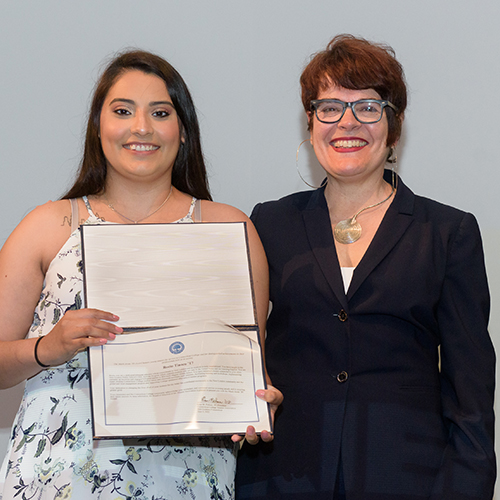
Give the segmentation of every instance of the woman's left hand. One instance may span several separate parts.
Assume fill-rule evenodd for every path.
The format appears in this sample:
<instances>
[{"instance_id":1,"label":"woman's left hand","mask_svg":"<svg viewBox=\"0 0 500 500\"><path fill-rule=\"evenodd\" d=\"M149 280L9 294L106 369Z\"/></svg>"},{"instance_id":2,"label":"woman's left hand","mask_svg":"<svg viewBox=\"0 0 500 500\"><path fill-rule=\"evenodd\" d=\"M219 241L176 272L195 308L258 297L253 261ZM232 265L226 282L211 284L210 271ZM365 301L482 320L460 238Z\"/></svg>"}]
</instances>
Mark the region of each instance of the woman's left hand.
<instances>
[{"instance_id":1,"label":"woman's left hand","mask_svg":"<svg viewBox=\"0 0 500 500\"><path fill-rule=\"evenodd\" d=\"M283 400L283 395L279 390L269 384L267 390L261 389L256 391L256 396L270 404L271 418L274 425L274 416L277 409ZM248 426L245 436L237 435L233 435L231 439L234 442L239 442L245 439L249 444L256 445L259 441L259 436L256 432L254 426ZM273 434L266 430L260 433L260 439L265 442L269 442L273 440Z\"/></svg>"}]
</instances>

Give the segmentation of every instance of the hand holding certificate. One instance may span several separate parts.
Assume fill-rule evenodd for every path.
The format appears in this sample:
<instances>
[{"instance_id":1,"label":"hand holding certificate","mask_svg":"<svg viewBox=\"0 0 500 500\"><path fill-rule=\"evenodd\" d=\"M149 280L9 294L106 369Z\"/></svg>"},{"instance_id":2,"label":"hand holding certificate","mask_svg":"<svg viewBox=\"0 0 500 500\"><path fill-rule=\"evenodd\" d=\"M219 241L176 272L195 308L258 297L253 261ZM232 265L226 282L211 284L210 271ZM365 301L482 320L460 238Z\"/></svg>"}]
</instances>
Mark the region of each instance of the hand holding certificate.
<instances>
[{"instance_id":1,"label":"hand holding certificate","mask_svg":"<svg viewBox=\"0 0 500 500\"><path fill-rule=\"evenodd\" d=\"M234 434L243 433L250 424L259 432L271 428L268 404L255 396L255 391L266 387L258 331L255 318L244 223L224 223L220 224L175 224L83 226L82 233L87 307L116 311L120 316L120 327L155 328L119 336L112 342L89 350L95 438L105 438L174 435ZM238 326L239 330L226 325L229 321Z\"/></svg>"}]
</instances>

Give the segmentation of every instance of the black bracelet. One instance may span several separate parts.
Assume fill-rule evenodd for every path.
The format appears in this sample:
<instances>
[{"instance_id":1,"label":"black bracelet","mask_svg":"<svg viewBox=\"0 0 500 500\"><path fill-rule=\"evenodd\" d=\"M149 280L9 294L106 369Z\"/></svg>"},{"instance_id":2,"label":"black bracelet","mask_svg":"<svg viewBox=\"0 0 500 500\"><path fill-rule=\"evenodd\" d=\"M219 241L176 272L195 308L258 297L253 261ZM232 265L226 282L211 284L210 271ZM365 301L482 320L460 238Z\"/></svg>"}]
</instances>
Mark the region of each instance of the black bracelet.
<instances>
[{"instance_id":1,"label":"black bracelet","mask_svg":"<svg viewBox=\"0 0 500 500\"><path fill-rule=\"evenodd\" d=\"M44 368L48 368L51 366L49 365L42 364L40 360L39 360L37 352L38 346L43 337L42 335L41 337L39 337L35 344L34 351L34 356L36 361L40 367Z\"/></svg>"}]
</instances>

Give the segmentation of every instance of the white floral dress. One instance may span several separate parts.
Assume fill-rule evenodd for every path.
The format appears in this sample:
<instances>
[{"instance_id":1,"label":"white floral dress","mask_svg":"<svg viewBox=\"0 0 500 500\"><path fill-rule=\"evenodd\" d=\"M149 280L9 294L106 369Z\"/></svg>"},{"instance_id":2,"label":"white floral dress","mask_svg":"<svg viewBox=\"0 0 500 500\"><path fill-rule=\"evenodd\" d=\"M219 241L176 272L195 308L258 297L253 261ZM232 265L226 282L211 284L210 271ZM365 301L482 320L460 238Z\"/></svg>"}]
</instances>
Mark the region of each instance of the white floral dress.
<instances>
[{"instance_id":1,"label":"white floral dress","mask_svg":"<svg viewBox=\"0 0 500 500\"><path fill-rule=\"evenodd\" d=\"M92 435L87 352L81 352L63 365L46 369L27 381L24 395L13 426L9 447L0 472L0 500L35 500L62 499L85 500L91 499L112 500L234 499L234 480L236 464L236 447L228 437L209 437L182 439L169 439L115 440L93 441ZM67 310L82 308L83 296L80 239L79 231L75 230L50 264L28 337L32 338L47 334ZM193 222L194 198L189 213L178 222ZM90 215L87 225L101 222L92 212L85 198Z\"/></svg>"}]
</instances>

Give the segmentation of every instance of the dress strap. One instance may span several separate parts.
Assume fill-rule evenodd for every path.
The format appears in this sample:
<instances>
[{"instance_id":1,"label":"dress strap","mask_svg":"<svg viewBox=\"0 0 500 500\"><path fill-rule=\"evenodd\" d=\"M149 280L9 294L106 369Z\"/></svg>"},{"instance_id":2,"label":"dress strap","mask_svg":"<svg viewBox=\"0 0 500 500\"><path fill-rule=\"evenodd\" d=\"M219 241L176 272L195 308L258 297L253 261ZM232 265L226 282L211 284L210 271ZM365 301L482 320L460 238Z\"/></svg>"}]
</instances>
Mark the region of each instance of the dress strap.
<instances>
[{"instance_id":1,"label":"dress strap","mask_svg":"<svg viewBox=\"0 0 500 500\"><path fill-rule=\"evenodd\" d=\"M92 210L90 203L87 197L88 196L83 196L82 199L90 216L89 219L93 219L94 221L103 222L103 219L102 219L95 215L93 211Z\"/></svg>"},{"instance_id":2,"label":"dress strap","mask_svg":"<svg viewBox=\"0 0 500 500\"><path fill-rule=\"evenodd\" d=\"M79 215L78 204L77 199L73 198L69 199L71 207L71 233L73 233L79 226Z\"/></svg>"},{"instance_id":3,"label":"dress strap","mask_svg":"<svg viewBox=\"0 0 500 500\"><path fill-rule=\"evenodd\" d=\"M184 220L189 220L193 221L193 213L195 209L197 199L194 197L192 197L192 199L188 213L181 219Z\"/></svg>"},{"instance_id":4,"label":"dress strap","mask_svg":"<svg viewBox=\"0 0 500 500\"><path fill-rule=\"evenodd\" d=\"M87 209L87 210L91 216L95 217L95 215L92 210L90 203L87 197L88 196L83 196L82 199L83 200L85 205Z\"/></svg>"},{"instance_id":5,"label":"dress strap","mask_svg":"<svg viewBox=\"0 0 500 500\"><path fill-rule=\"evenodd\" d=\"M194 216L193 218L194 222L202 222L201 207L201 200L197 199L194 199L195 203L194 212Z\"/></svg>"}]
</instances>

